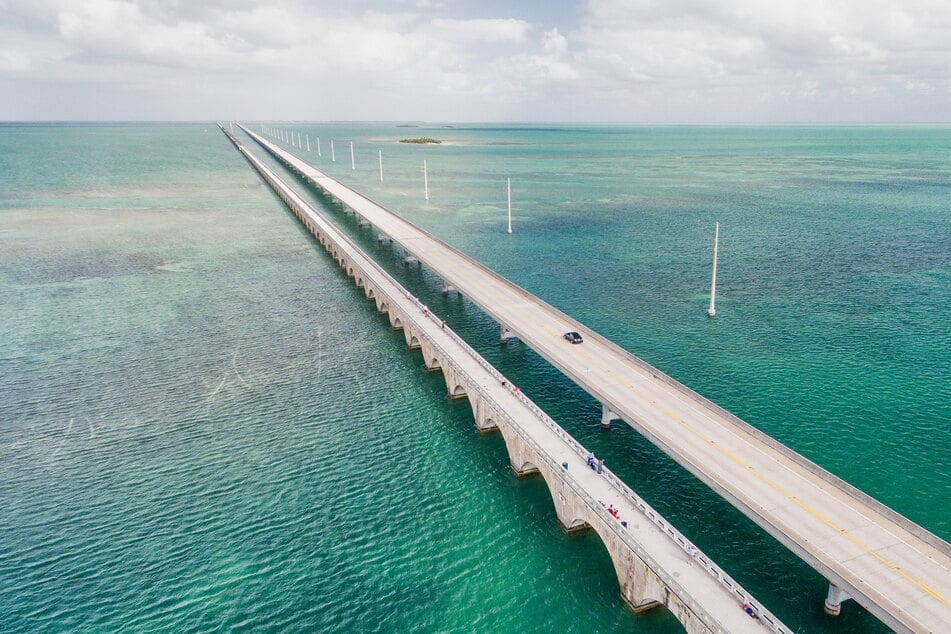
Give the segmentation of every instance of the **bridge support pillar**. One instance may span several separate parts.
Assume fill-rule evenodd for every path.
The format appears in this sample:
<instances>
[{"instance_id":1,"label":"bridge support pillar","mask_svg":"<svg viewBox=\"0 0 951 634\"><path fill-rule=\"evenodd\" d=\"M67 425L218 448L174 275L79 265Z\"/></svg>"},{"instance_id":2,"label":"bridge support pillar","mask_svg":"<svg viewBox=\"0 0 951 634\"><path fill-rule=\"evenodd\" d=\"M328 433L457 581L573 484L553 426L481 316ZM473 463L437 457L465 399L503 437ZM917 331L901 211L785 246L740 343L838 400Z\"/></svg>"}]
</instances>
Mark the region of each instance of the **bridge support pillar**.
<instances>
[{"instance_id":1,"label":"bridge support pillar","mask_svg":"<svg viewBox=\"0 0 951 634\"><path fill-rule=\"evenodd\" d=\"M495 419L499 414L487 404L484 395L477 392L475 395L470 395L469 401L473 412L476 429L481 433L498 432L498 427Z\"/></svg>"},{"instance_id":2,"label":"bridge support pillar","mask_svg":"<svg viewBox=\"0 0 951 634\"><path fill-rule=\"evenodd\" d=\"M500 343L504 345L508 343L509 339L515 338L516 339L518 338L516 334L510 330L504 325L500 324Z\"/></svg>"},{"instance_id":3,"label":"bridge support pillar","mask_svg":"<svg viewBox=\"0 0 951 634\"><path fill-rule=\"evenodd\" d=\"M830 583L829 590L827 597L825 600L824 607L826 614L833 616L838 616L841 611L841 604L842 602L851 598L847 593L836 586Z\"/></svg>"},{"instance_id":4,"label":"bridge support pillar","mask_svg":"<svg viewBox=\"0 0 951 634\"><path fill-rule=\"evenodd\" d=\"M391 243L392 239L388 236L386 234L380 233L377 238L378 242L378 243L383 244L388 242Z\"/></svg>"},{"instance_id":5,"label":"bridge support pillar","mask_svg":"<svg viewBox=\"0 0 951 634\"><path fill-rule=\"evenodd\" d=\"M602 429L607 430L611 429L611 421L620 419L620 416L609 408L606 404L602 404L602 414L601 421L600 425Z\"/></svg>"},{"instance_id":6,"label":"bridge support pillar","mask_svg":"<svg viewBox=\"0 0 951 634\"><path fill-rule=\"evenodd\" d=\"M363 227L368 227L370 226L370 222L363 217L358 215L358 226Z\"/></svg>"},{"instance_id":7,"label":"bridge support pillar","mask_svg":"<svg viewBox=\"0 0 951 634\"><path fill-rule=\"evenodd\" d=\"M448 283L443 278L442 283L442 294L447 296L450 292L454 291L458 293L457 289L453 286Z\"/></svg>"},{"instance_id":8,"label":"bridge support pillar","mask_svg":"<svg viewBox=\"0 0 951 634\"><path fill-rule=\"evenodd\" d=\"M418 259L414 256L408 252L404 250L404 256L403 261L404 265L415 264L413 263L418 263Z\"/></svg>"}]
</instances>

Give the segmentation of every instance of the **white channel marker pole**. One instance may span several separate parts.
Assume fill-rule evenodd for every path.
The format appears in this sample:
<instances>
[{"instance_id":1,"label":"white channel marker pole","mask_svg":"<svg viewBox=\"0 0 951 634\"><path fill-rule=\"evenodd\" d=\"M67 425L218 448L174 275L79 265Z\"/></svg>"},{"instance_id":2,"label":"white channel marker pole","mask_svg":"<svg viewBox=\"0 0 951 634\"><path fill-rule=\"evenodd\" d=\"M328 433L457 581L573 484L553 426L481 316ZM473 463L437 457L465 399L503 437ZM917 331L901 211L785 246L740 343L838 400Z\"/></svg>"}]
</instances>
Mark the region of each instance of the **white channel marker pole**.
<instances>
[{"instance_id":1,"label":"white channel marker pole","mask_svg":"<svg viewBox=\"0 0 951 634\"><path fill-rule=\"evenodd\" d=\"M719 222L716 222L715 235L714 251L711 288L711 297L708 312L708 316L712 318L716 315L715 304L716 280L718 245Z\"/></svg>"},{"instance_id":2,"label":"white channel marker pole","mask_svg":"<svg viewBox=\"0 0 951 634\"><path fill-rule=\"evenodd\" d=\"M352 170L355 170L354 150L353 146L353 143L351 140L350 144L351 162L351 166Z\"/></svg>"},{"instance_id":3,"label":"white channel marker pole","mask_svg":"<svg viewBox=\"0 0 951 634\"><path fill-rule=\"evenodd\" d=\"M332 138L331 143L331 152L332 162L336 163L335 162L335 155L334 142Z\"/></svg>"},{"instance_id":4,"label":"white channel marker pole","mask_svg":"<svg viewBox=\"0 0 951 634\"><path fill-rule=\"evenodd\" d=\"M322 156L321 150L320 141L319 137L317 137L316 141L318 157Z\"/></svg>"},{"instance_id":5,"label":"white channel marker pole","mask_svg":"<svg viewBox=\"0 0 951 634\"><path fill-rule=\"evenodd\" d=\"M382 184L383 180L383 170L382 155L382 151L380 150L378 151L379 165L379 173L380 181Z\"/></svg>"},{"instance_id":6,"label":"white channel marker pole","mask_svg":"<svg viewBox=\"0 0 951 634\"><path fill-rule=\"evenodd\" d=\"M511 181L510 176L507 180L507 187L508 209L508 228L507 232L512 235L512 217L511 194Z\"/></svg>"},{"instance_id":7,"label":"white channel marker pole","mask_svg":"<svg viewBox=\"0 0 951 634\"><path fill-rule=\"evenodd\" d=\"M429 201L428 186L428 178L427 163L425 158L423 162L424 178L424 194L425 200Z\"/></svg>"},{"instance_id":8,"label":"white channel marker pole","mask_svg":"<svg viewBox=\"0 0 951 634\"><path fill-rule=\"evenodd\" d=\"M306 134L306 140L307 152L309 152L311 151L309 138L309 134Z\"/></svg>"}]
</instances>

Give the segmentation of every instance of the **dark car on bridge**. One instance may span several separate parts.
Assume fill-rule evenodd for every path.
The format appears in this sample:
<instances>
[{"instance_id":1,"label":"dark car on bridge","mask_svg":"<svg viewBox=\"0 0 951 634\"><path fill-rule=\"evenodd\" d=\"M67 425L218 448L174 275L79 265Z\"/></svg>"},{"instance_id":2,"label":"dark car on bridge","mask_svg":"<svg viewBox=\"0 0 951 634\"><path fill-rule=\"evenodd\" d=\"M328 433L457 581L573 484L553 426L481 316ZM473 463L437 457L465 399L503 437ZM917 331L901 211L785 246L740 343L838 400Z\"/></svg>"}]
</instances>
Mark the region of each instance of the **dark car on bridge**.
<instances>
[{"instance_id":1,"label":"dark car on bridge","mask_svg":"<svg viewBox=\"0 0 951 634\"><path fill-rule=\"evenodd\" d=\"M563 338L573 344L579 344L583 342L583 338L578 332L571 331L564 334Z\"/></svg>"}]
</instances>

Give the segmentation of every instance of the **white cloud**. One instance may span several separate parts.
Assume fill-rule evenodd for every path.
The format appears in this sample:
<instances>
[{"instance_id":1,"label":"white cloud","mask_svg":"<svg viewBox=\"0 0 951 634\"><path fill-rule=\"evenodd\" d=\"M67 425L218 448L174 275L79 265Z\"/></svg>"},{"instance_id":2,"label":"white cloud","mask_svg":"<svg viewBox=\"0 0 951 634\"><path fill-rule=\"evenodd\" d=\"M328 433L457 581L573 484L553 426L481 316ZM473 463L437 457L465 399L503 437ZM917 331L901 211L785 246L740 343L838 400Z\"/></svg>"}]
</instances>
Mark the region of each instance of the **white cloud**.
<instances>
[{"instance_id":1,"label":"white cloud","mask_svg":"<svg viewBox=\"0 0 951 634\"><path fill-rule=\"evenodd\" d=\"M438 38L458 43L481 42L498 42L502 41L515 42L523 42L530 27L525 21L509 19L444 19L439 18L431 20L431 33Z\"/></svg>"},{"instance_id":2,"label":"white cloud","mask_svg":"<svg viewBox=\"0 0 951 634\"><path fill-rule=\"evenodd\" d=\"M287 90L303 99L274 100L270 94L250 94L247 106L280 104L281 111L258 116L317 117L313 104L319 102L324 118L432 118L685 119L872 118L906 109L910 118L929 116L951 100L951 3L933 0L907 0L900 5L878 0L774 0L587 0L566 27L548 22L556 14L487 15L483 5L429 0L356 0L347 8L296 0L207 0L198 4L166 0L37 0L28 3L0 0L0 78L16 81L28 74L75 87L95 81L97 90L133 90L152 97L142 104L144 117L161 118L162 87L201 84L176 96L194 108L193 117L216 117L206 95L236 91L238 83L267 85L269 91ZM69 118L65 111L48 117Z\"/></svg>"}]
</instances>

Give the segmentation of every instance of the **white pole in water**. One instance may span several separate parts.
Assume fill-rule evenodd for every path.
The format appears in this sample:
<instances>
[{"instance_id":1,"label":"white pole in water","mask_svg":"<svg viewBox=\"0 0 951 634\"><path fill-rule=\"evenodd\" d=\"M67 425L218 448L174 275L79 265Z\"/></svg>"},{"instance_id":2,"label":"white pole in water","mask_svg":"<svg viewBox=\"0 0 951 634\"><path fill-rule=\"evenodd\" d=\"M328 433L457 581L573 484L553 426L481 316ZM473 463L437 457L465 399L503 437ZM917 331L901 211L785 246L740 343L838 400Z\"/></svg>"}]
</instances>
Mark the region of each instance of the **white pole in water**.
<instances>
[{"instance_id":1,"label":"white pole in water","mask_svg":"<svg viewBox=\"0 0 951 634\"><path fill-rule=\"evenodd\" d=\"M512 218L511 195L511 180L509 177L507 180L507 187L508 209L508 228L507 232L512 235Z\"/></svg>"},{"instance_id":2,"label":"white pole in water","mask_svg":"<svg viewBox=\"0 0 951 634\"><path fill-rule=\"evenodd\" d=\"M309 152L311 151L309 138L309 134L306 134L306 140L307 152Z\"/></svg>"},{"instance_id":3,"label":"white pole in water","mask_svg":"<svg viewBox=\"0 0 951 634\"><path fill-rule=\"evenodd\" d=\"M299 132L297 134L297 147L301 148L302 146L301 136Z\"/></svg>"},{"instance_id":4,"label":"white pole in water","mask_svg":"<svg viewBox=\"0 0 951 634\"><path fill-rule=\"evenodd\" d=\"M382 155L382 151L380 150L378 151L379 163L379 169L380 181L382 184L383 180L383 170Z\"/></svg>"},{"instance_id":5,"label":"white pole in water","mask_svg":"<svg viewBox=\"0 0 951 634\"><path fill-rule=\"evenodd\" d=\"M320 140L318 136L316 140L316 141L318 157L320 157L322 156L321 151Z\"/></svg>"},{"instance_id":6,"label":"white pole in water","mask_svg":"<svg viewBox=\"0 0 951 634\"><path fill-rule=\"evenodd\" d=\"M718 243L719 223L716 221L713 266L712 271L711 294L710 303L708 311L708 317L714 317L716 313L715 306L716 278L718 247Z\"/></svg>"},{"instance_id":7,"label":"white pole in water","mask_svg":"<svg viewBox=\"0 0 951 634\"><path fill-rule=\"evenodd\" d=\"M351 166L352 170L355 170L354 152L353 143L351 140L350 144L351 162Z\"/></svg>"},{"instance_id":8,"label":"white pole in water","mask_svg":"<svg viewBox=\"0 0 951 634\"><path fill-rule=\"evenodd\" d=\"M331 152L332 162L336 163L335 162L335 153L334 142L332 138L331 143Z\"/></svg>"},{"instance_id":9,"label":"white pole in water","mask_svg":"<svg viewBox=\"0 0 951 634\"><path fill-rule=\"evenodd\" d=\"M423 162L424 176L424 194L425 200L429 201L428 186L428 178L427 163L425 158Z\"/></svg>"}]
</instances>

